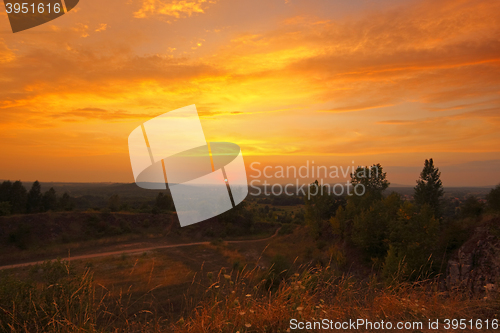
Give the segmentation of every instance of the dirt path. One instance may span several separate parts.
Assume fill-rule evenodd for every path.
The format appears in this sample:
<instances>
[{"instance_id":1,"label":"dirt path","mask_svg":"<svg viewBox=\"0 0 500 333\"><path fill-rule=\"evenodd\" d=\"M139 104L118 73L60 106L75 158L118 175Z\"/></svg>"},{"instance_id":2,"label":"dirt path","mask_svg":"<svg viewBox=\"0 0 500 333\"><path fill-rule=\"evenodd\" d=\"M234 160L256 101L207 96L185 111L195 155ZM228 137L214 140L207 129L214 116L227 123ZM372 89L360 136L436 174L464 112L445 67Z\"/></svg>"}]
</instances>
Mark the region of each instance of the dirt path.
<instances>
[{"instance_id":1,"label":"dirt path","mask_svg":"<svg viewBox=\"0 0 500 333\"><path fill-rule=\"evenodd\" d=\"M119 255L126 254L138 254L153 250L160 249L176 248L192 246L203 245L208 245L211 243L207 241L203 242L199 242L182 244L158 245L133 249L128 249L116 251L111 251L99 253L88 254L73 256L66 260L77 260L97 258L102 257ZM0 270L23 267L39 264L41 264L47 261L54 261L57 259L46 260L38 261L16 264L0 266ZM259 242L269 240L277 236L280 229L279 227L272 236L266 238L258 239L247 240L225 241L225 243L232 244L246 243L255 242Z\"/></svg>"}]
</instances>

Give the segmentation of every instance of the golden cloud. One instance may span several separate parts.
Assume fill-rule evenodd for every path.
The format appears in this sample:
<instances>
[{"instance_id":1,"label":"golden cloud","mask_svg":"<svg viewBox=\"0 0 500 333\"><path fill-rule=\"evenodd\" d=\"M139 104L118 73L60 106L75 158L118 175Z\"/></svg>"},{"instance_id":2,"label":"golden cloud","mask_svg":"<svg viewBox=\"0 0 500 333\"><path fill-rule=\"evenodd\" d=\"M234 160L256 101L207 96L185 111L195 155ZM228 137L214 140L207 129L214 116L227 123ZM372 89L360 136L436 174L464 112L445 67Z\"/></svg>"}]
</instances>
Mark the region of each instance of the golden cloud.
<instances>
[{"instance_id":1,"label":"golden cloud","mask_svg":"<svg viewBox=\"0 0 500 333\"><path fill-rule=\"evenodd\" d=\"M173 0L169 1L161 0L142 0L142 7L138 11L134 13L134 17L139 18L144 18L156 15L164 15L179 18L193 15L195 13L204 13L204 9L207 5L216 3L216 0Z\"/></svg>"}]
</instances>

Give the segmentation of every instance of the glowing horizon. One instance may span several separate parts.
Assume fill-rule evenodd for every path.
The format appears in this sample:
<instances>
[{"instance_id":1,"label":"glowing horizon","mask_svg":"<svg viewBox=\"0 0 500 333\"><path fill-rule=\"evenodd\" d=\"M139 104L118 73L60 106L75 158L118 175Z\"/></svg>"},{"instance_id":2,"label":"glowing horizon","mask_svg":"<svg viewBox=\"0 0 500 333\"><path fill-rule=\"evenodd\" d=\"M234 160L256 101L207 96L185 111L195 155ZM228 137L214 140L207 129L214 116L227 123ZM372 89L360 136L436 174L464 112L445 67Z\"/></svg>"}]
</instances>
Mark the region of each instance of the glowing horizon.
<instances>
[{"instance_id":1,"label":"glowing horizon","mask_svg":"<svg viewBox=\"0 0 500 333\"><path fill-rule=\"evenodd\" d=\"M329 165L380 163L389 169L408 168L394 175L393 183L413 184L425 158L433 158L443 172L445 186L469 184L492 185L499 183L500 139L500 23L496 16L500 9L498 1L366 1L309 1L301 0L263 1L195 0L177 1L155 0L111 1L83 0L71 12L47 24L12 35L5 12L0 12L0 71L2 75L0 97L0 149L2 156L0 179L81 182L134 182L127 149L127 135L143 122L167 111L193 104L197 106L207 141L234 142L241 147L246 160L274 164L282 160L289 164L301 165L312 156Z\"/></svg>"}]
</instances>

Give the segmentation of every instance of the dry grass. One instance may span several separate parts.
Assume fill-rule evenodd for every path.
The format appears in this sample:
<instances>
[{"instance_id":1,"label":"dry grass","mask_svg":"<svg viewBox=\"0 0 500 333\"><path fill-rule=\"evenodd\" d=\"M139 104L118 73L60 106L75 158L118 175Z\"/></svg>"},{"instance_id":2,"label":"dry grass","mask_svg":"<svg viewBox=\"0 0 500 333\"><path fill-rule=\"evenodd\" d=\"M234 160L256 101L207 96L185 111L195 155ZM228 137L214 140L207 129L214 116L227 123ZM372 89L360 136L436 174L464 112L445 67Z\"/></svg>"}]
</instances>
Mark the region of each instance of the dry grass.
<instances>
[{"instance_id":1,"label":"dry grass","mask_svg":"<svg viewBox=\"0 0 500 333\"><path fill-rule=\"evenodd\" d=\"M339 321L361 318L373 321L420 321L427 323L429 319L460 318L472 319L483 318L495 318L500 308L499 302L489 302L465 299L462 294L457 294L437 292L437 282L431 281L387 287L373 280L363 283L357 282L347 276L338 276L328 268L307 269L294 275L286 281L282 281L276 291L272 292L265 280L256 283L255 277L262 274L254 271L229 275L221 274L206 291L207 297L195 309L189 319L177 323L173 329L177 332L289 332L289 321L293 318L304 321L314 321L326 318L330 320Z\"/></svg>"},{"instance_id":2,"label":"dry grass","mask_svg":"<svg viewBox=\"0 0 500 333\"><path fill-rule=\"evenodd\" d=\"M156 267L153 260L139 262L137 258L122 258L137 262L123 271L131 275L138 274L138 283L148 290L139 297L133 297L130 289L112 289L93 280L92 272L88 270L81 274L74 274L66 262L54 267L59 270L57 282L39 281L36 290L28 289L24 297L13 296L12 304L1 303L0 329L6 332L229 332L288 332L290 318L313 322L325 318L336 321L361 318L373 321L421 321L425 323L430 319L458 318L471 319L494 319L500 309L499 301L470 300L459 293L439 292L438 284L434 279L417 283L401 283L388 286L377 281L375 276L364 282L356 281L351 277L339 274L329 267L293 267L295 273L264 271L257 268L229 271L222 269L217 273L203 271L195 275L185 293L183 317L172 318L167 315L155 286L158 273L161 269ZM272 276L280 276L281 280L272 280ZM114 282L120 276L112 276Z\"/></svg>"}]
</instances>

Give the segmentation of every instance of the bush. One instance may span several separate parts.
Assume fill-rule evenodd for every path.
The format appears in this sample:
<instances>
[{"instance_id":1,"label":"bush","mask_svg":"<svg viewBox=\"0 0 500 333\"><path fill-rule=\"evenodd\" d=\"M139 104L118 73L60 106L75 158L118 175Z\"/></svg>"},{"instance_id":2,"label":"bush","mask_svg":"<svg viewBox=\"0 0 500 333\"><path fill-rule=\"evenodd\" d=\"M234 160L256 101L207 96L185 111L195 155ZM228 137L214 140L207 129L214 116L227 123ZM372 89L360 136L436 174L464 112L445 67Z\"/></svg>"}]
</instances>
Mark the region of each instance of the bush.
<instances>
[{"instance_id":1,"label":"bush","mask_svg":"<svg viewBox=\"0 0 500 333\"><path fill-rule=\"evenodd\" d=\"M494 189L493 188L487 196L487 204L489 209L493 211L500 211L500 185L497 185Z\"/></svg>"},{"instance_id":2,"label":"bush","mask_svg":"<svg viewBox=\"0 0 500 333\"><path fill-rule=\"evenodd\" d=\"M481 215L483 211L484 207L484 204L477 199L476 197L472 196L468 196L466 200L464 202L461 207L461 215L464 217L477 217Z\"/></svg>"},{"instance_id":3,"label":"bush","mask_svg":"<svg viewBox=\"0 0 500 333\"><path fill-rule=\"evenodd\" d=\"M8 202L0 202L0 216L6 216L11 214L12 205Z\"/></svg>"}]
</instances>

